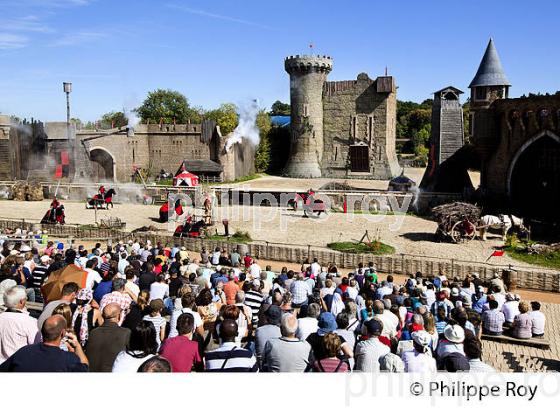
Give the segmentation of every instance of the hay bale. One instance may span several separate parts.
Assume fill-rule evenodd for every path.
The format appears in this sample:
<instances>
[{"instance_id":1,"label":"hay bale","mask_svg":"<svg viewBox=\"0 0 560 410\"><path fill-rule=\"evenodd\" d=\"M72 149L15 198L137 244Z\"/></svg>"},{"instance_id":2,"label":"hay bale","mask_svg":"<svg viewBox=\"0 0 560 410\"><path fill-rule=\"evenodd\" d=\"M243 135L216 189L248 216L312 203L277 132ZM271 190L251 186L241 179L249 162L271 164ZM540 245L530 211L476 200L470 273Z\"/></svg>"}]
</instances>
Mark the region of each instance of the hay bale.
<instances>
[{"instance_id":1,"label":"hay bale","mask_svg":"<svg viewBox=\"0 0 560 410\"><path fill-rule=\"evenodd\" d=\"M11 198L14 200L20 201L24 201L25 199L26 190L25 188L25 184L21 182L18 182L12 186L11 191Z\"/></svg>"},{"instance_id":2,"label":"hay bale","mask_svg":"<svg viewBox=\"0 0 560 410\"><path fill-rule=\"evenodd\" d=\"M44 198L42 186L38 183L34 182L27 185L27 200L30 201L42 201Z\"/></svg>"}]
</instances>

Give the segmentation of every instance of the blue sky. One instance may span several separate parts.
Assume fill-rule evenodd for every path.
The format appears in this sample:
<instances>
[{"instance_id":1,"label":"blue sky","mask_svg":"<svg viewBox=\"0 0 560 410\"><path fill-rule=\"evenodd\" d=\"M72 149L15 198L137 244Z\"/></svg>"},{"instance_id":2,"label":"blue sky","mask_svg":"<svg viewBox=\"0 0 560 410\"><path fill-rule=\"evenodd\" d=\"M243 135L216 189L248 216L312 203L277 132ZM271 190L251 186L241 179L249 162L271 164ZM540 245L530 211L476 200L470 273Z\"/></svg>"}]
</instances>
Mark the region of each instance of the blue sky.
<instances>
[{"instance_id":1,"label":"blue sky","mask_svg":"<svg viewBox=\"0 0 560 410\"><path fill-rule=\"evenodd\" d=\"M534 2L493 0L447 1L376 1L287 0L271 2L247 0L0 0L0 112L48 120L65 120L65 104L62 81L73 81L72 116L93 121L105 112L138 106L151 89L170 88L184 93L192 104L211 109L223 102L240 102L257 97L261 106L267 107L277 99L289 101L289 82L282 63L286 55L309 53L309 44L313 44L315 53L332 55L334 67L329 80L354 79L359 72L367 72L372 77L383 74L386 66L397 82L399 99L419 101L430 97L430 93L450 84L465 90L476 71L489 37L493 37L506 72L512 84L511 95L518 96L530 92L555 92L559 89L560 59L557 29L560 2L553 0Z\"/></svg>"}]
</instances>

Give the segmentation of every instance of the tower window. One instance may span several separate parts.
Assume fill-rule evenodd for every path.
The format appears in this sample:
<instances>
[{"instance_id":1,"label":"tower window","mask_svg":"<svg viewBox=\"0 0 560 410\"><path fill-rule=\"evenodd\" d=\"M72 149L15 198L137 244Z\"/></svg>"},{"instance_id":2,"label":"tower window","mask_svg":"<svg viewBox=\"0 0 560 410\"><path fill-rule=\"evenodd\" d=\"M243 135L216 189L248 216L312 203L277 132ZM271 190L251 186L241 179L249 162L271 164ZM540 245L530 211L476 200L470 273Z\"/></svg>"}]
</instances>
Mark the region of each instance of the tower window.
<instances>
[{"instance_id":1,"label":"tower window","mask_svg":"<svg viewBox=\"0 0 560 410\"><path fill-rule=\"evenodd\" d=\"M308 104L303 104L302 109L302 114L304 117L308 117L309 116L308 111Z\"/></svg>"},{"instance_id":2,"label":"tower window","mask_svg":"<svg viewBox=\"0 0 560 410\"><path fill-rule=\"evenodd\" d=\"M486 100L487 98L487 92L486 87L477 87L475 90L475 100Z\"/></svg>"}]
</instances>

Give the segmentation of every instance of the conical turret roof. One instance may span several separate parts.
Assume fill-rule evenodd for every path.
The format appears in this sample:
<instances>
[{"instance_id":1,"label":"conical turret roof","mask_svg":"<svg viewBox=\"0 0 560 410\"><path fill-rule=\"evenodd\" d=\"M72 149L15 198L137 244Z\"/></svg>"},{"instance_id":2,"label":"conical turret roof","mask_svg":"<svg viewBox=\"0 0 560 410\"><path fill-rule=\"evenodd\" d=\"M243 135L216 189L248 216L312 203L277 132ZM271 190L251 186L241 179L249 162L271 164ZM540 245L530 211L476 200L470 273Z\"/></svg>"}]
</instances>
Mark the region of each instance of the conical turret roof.
<instances>
[{"instance_id":1,"label":"conical turret roof","mask_svg":"<svg viewBox=\"0 0 560 410\"><path fill-rule=\"evenodd\" d=\"M496 86L500 85L507 86L511 86L507 77L504 72L500 59L492 39L490 40L477 72L474 78L470 84L469 88L481 86Z\"/></svg>"}]
</instances>

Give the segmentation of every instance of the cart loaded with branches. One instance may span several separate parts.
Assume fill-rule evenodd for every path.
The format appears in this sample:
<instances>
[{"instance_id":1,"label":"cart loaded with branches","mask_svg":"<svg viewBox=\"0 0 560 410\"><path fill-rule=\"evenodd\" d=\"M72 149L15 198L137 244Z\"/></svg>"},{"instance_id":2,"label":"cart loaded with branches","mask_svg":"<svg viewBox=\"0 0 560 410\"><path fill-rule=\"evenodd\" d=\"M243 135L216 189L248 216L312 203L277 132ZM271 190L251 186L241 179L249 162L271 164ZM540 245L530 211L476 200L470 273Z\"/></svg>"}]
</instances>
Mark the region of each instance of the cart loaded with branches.
<instances>
[{"instance_id":1,"label":"cart loaded with branches","mask_svg":"<svg viewBox=\"0 0 560 410\"><path fill-rule=\"evenodd\" d=\"M436 236L439 241L450 241L458 243L475 239L481 214L481 209L477 206L473 204L462 202L456 202L437 206L432 209L432 216L438 223L438 227L436 231Z\"/></svg>"}]
</instances>

